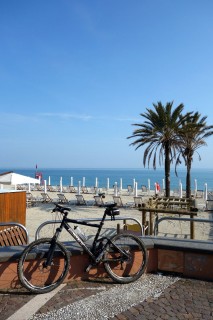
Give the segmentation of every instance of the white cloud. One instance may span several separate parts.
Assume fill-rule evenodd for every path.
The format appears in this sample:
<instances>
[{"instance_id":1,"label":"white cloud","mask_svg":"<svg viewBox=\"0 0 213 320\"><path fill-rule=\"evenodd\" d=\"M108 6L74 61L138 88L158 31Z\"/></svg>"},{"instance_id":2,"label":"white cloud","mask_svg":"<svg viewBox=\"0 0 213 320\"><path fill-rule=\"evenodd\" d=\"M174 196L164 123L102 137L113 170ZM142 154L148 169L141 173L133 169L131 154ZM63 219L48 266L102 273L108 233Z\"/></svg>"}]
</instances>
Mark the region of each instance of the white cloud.
<instances>
[{"instance_id":1,"label":"white cloud","mask_svg":"<svg viewBox=\"0 0 213 320\"><path fill-rule=\"evenodd\" d=\"M67 120L72 119L77 119L85 121L87 121L93 118L92 116L84 114L77 114L61 113L50 113L46 112L48 113L39 113L38 116L47 117L58 117L62 119L69 119Z\"/></svg>"},{"instance_id":2,"label":"white cloud","mask_svg":"<svg viewBox=\"0 0 213 320\"><path fill-rule=\"evenodd\" d=\"M67 120L74 119L82 121L97 120L101 120L125 122L137 123L139 120L138 118L122 117L111 117L107 115L105 116L94 116L87 114L75 114L59 112L60 113L48 112L42 112L44 113L30 114L6 113L0 113L0 123L4 124L7 123L20 123L28 121L38 122L37 121L41 120L41 118L60 118L63 120Z\"/></svg>"}]
</instances>

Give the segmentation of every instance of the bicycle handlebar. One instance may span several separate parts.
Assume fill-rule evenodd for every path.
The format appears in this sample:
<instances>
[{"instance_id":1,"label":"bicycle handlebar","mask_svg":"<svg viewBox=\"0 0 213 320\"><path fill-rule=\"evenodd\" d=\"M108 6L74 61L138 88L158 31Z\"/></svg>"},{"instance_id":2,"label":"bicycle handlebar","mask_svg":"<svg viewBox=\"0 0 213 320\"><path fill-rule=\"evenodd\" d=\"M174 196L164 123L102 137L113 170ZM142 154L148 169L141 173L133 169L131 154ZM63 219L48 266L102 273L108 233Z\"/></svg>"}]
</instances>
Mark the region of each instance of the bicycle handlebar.
<instances>
[{"instance_id":1,"label":"bicycle handlebar","mask_svg":"<svg viewBox=\"0 0 213 320\"><path fill-rule=\"evenodd\" d=\"M57 211L63 214L66 211L71 211L71 208L65 207L57 203L54 203L55 207L52 211L53 212L57 212ZM103 206L107 209L111 209L116 207L116 203L111 203L113 204L107 204Z\"/></svg>"},{"instance_id":2,"label":"bicycle handlebar","mask_svg":"<svg viewBox=\"0 0 213 320\"><path fill-rule=\"evenodd\" d=\"M55 204L55 208L51 211L54 212L56 212L57 211L61 213L64 213L66 211L71 211L71 209L67 207L64 207L58 204L59 203L53 203Z\"/></svg>"}]
</instances>

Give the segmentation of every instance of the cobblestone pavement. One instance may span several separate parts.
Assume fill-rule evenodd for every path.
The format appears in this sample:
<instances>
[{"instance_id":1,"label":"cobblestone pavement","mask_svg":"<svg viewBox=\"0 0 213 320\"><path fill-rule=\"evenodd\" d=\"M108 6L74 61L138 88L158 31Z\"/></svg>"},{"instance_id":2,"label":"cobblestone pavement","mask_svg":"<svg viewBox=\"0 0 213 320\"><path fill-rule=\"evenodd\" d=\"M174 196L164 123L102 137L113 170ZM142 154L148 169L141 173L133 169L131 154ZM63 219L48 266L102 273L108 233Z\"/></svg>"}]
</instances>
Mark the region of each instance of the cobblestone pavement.
<instances>
[{"instance_id":1,"label":"cobblestone pavement","mask_svg":"<svg viewBox=\"0 0 213 320\"><path fill-rule=\"evenodd\" d=\"M162 291L148 297L140 303L135 303L126 310L111 317L110 320L154 319L152 320L169 319L198 319L213 320L213 283L209 282L187 279L180 279L170 285ZM41 319L47 319L45 314L58 310L69 305L75 304L80 302L82 306L89 298L98 300L101 293L110 292L116 288L118 297L123 286L107 282L82 282L78 281L69 283L50 300L40 308L35 317L41 315ZM18 292L0 293L0 319L5 320L26 303L36 296L23 290ZM65 319L79 320L88 319L79 315L73 318L67 318ZM104 315L96 320L107 319ZM63 319L57 316L49 319Z\"/></svg>"},{"instance_id":2,"label":"cobblestone pavement","mask_svg":"<svg viewBox=\"0 0 213 320\"><path fill-rule=\"evenodd\" d=\"M128 310L115 316L115 317L110 320L127 320L135 319L160 320L167 319L171 320L175 319L179 320L192 319L198 319L213 320L213 283L211 282L198 281L196 280L183 279L176 282L169 287L157 298L149 298L137 305L132 307Z\"/></svg>"}]
</instances>

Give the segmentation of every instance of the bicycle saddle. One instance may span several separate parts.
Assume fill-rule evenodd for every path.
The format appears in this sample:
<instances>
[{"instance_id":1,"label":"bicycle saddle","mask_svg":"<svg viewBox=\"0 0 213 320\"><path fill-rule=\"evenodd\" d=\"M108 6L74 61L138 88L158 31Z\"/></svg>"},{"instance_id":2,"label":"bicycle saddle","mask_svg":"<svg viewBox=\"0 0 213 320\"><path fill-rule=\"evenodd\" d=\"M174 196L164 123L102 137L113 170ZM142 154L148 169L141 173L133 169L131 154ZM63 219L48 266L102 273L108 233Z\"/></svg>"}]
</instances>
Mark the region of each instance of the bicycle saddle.
<instances>
[{"instance_id":1,"label":"bicycle saddle","mask_svg":"<svg viewBox=\"0 0 213 320\"><path fill-rule=\"evenodd\" d=\"M115 220L115 215L119 215L120 213L119 209L116 207L116 204L109 204L111 205L107 205L106 211L106 215L110 216L111 218L111 220Z\"/></svg>"}]
</instances>

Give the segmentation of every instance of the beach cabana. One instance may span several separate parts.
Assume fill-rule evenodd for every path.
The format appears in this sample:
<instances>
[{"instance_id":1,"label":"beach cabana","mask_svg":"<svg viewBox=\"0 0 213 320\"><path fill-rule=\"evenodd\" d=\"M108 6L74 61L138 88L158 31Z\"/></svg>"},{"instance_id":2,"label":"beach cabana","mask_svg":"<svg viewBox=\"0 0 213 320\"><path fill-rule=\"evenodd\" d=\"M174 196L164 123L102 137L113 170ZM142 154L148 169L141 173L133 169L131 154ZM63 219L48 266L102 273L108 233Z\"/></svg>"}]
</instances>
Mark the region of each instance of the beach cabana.
<instances>
[{"instance_id":1,"label":"beach cabana","mask_svg":"<svg viewBox=\"0 0 213 320\"><path fill-rule=\"evenodd\" d=\"M23 184L40 184L40 180L30 177L22 175L12 172L7 172L0 174L0 184L7 185L14 185L16 189L16 185Z\"/></svg>"}]
</instances>

